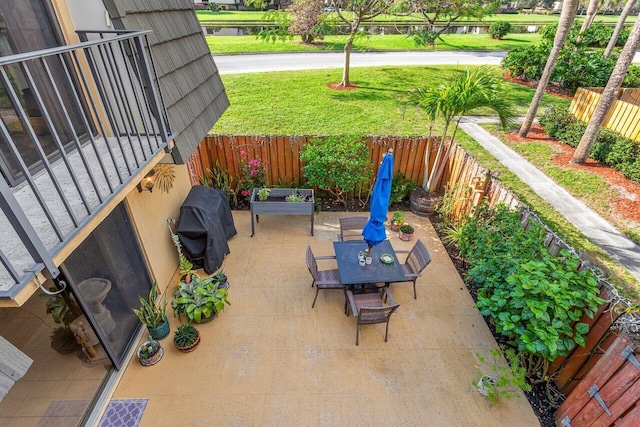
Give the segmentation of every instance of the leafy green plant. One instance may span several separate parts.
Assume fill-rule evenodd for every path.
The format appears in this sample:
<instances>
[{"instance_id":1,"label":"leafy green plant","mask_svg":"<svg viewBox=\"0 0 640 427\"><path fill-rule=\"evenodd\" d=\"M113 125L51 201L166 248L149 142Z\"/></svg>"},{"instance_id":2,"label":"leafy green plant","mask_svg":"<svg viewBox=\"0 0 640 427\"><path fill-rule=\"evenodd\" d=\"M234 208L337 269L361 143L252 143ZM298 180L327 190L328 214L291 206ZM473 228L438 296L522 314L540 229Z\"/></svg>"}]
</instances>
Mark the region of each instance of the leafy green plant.
<instances>
[{"instance_id":1,"label":"leafy green plant","mask_svg":"<svg viewBox=\"0 0 640 427\"><path fill-rule=\"evenodd\" d=\"M237 207L237 193L234 189L233 184L234 178L228 174L226 170L221 167L219 160L216 160L216 167L212 170L207 168L205 177L201 177L200 182L202 184L214 188L223 190L232 208Z\"/></svg>"},{"instance_id":2,"label":"leafy green plant","mask_svg":"<svg viewBox=\"0 0 640 427\"><path fill-rule=\"evenodd\" d=\"M261 188L257 193L258 199L261 201L265 201L269 197L271 190L268 188Z\"/></svg>"},{"instance_id":3,"label":"leafy green plant","mask_svg":"<svg viewBox=\"0 0 640 427\"><path fill-rule=\"evenodd\" d=\"M372 171L367 147L360 137L350 136L330 136L322 139L316 138L306 145L300 153L300 160L307 164L301 168L310 185L315 186L326 191L339 202L345 205L348 193L356 189L357 185L367 183L372 175Z\"/></svg>"},{"instance_id":4,"label":"leafy green plant","mask_svg":"<svg viewBox=\"0 0 640 427\"><path fill-rule=\"evenodd\" d=\"M212 278L202 279L194 275L190 283L180 282L177 289L173 294L173 298L171 305L176 315L181 319L183 314L190 323L194 322L199 323L205 318L222 311L225 305L230 305L228 298L228 290L219 286L221 285Z\"/></svg>"},{"instance_id":5,"label":"leafy green plant","mask_svg":"<svg viewBox=\"0 0 640 427\"><path fill-rule=\"evenodd\" d=\"M414 233L414 229L411 225L407 224L404 224L400 226L399 230L401 234L410 234Z\"/></svg>"},{"instance_id":6,"label":"leafy green plant","mask_svg":"<svg viewBox=\"0 0 640 427\"><path fill-rule=\"evenodd\" d=\"M589 270L578 271L579 258L563 249L558 256L551 256L547 248L543 246L546 230L537 222L523 218L500 203L493 211L483 203L473 217L468 218L462 227L460 245L462 256L471 264L466 280L474 283L478 288L477 305L482 315L488 317L495 325L497 332L507 337L518 350L531 356L526 365L529 375L542 366L543 372L542 378L546 377L546 365L557 357L565 355L578 344L584 347L588 324L578 322L585 315L592 317L603 300L598 297L597 279Z\"/></svg>"},{"instance_id":7,"label":"leafy green plant","mask_svg":"<svg viewBox=\"0 0 640 427\"><path fill-rule=\"evenodd\" d=\"M173 341L176 347L183 348L188 347L194 344L197 339L199 335L199 331L192 325L188 324L182 324L177 327L175 332Z\"/></svg>"},{"instance_id":8,"label":"leafy green plant","mask_svg":"<svg viewBox=\"0 0 640 427\"><path fill-rule=\"evenodd\" d=\"M165 322L167 321L166 312L166 307L167 303L164 294L160 300L156 302L158 294L157 284L155 281L152 286L147 299L145 299L139 295L140 309L132 309L140 321L149 328L157 328Z\"/></svg>"},{"instance_id":9,"label":"leafy green plant","mask_svg":"<svg viewBox=\"0 0 640 427\"><path fill-rule=\"evenodd\" d=\"M507 360L507 364L501 363L501 358L502 352L498 349L493 349L489 351L493 360L489 361L482 355L476 352L476 357L479 363L478 370L481 379L476 384L480 393L487 397L492 403L496 404L503 398L509 399L518 396L518 390L531 391L531 386L527 381L525 377L526 371L520 364L519 357L513 349L508 348L504 350L504 355Z\"/></svg>"},{"instance_id":10,"label":"leafy green plant","mask_svg":"<svg viewBox=\"0 0 640 427\"><path fill-rule=\"evenodd\" d=\"M395 174L392 180L391 191L389 202L390 206L392 204L400 203L406 199L409 195L410 191L418 185L414 180L407 179L405 175L401 171L400 173Z\"/></svg>"},{"instance_id":11,"label":"leafy green plant","mask_svg":"<svg viewBox=\"0 0 640 427\"><path fill-rule=\"evenodd\" d=\"M400 210L396 211L395 211L393 215L393 223L398 227L404 224L405 215L404 211Z\"/></svg>"},{"instance_id":12,"label":"leafy green plant","mask_svg":"<svg viewBox=\"0 0 640 427\"><path fill-rule=\"evenodd\" d=\"M40 298L46 300L46 310L47 314L51 314L55 323L68 325L75 319L81 315L82 313L76 302L63 292L60 292L55 286L51 286L48 291L56 294L50 295L41 293Z\"/></svg>"},{"instance_id":13,"label":"leafy green plant","mask_svg":"<svg viewBox=\"0 0 640 427\"><path fill-rule=\"evenodd\" d=\"M495 21L489 26L488 32L493 39L501 39L505 37L511 30L511 25L509 22L501 21Z\"/></svg>"},{"instance_id":14,"label":"leafy green plant","mask_svg":"<svg viewBox=\"0 0 640 427\"><path fill-rule=\"evenodd\" d=\"M300 194L294 189L291 194L287 195L284 199L288 202L303 202L306 200L305 196L304 196Z\"/></svg>"}]
</instances>

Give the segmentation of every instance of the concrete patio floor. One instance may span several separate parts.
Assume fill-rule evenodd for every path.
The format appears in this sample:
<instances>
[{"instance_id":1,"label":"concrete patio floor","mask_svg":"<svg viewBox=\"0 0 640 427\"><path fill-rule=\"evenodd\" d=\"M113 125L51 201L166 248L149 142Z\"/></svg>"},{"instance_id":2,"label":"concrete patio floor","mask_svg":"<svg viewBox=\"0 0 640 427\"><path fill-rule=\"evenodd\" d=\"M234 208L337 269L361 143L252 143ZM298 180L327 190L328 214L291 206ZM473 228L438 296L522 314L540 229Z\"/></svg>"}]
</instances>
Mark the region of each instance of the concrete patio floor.
<instances>
[{"instance_id":1,"label":"concrete patio floor","mask_svg":"<svg viewBox=\"0 0 640 427\"><path fill-rule=\"evenodd\" d=\"M332 255L340 217L351 213L321 213L316 215L315 236L309 235L309 219L301 216L261 216L255 236L250 238L250 213L236 210L233 214L238 235L229 241L231 252L222 266L231 281L230 295L231 305L213 321L199 326L203 340L195 352L184 354L174 349L171 336L162 341L165 357L154 367L142 367L135 357L131 360L112 398L149 399L140 426L172 425L189 426L336 426L369 425L420 426L540 426L525 396L493 405L478 393L473 383L478 380L475 352L486 355L497 345L428 219L406 213L406 221L415 226L414 239L422 239L429 249L432 260L417 283L418 300L414 300L411 283L393 284L391 290L400 307L391 319L388 342L384 343L384 325L362 326L359 346L355 345L356 318L343 315L344 297L342 291L321 291L314 310L311 305L315 292L303 258L306 246L311 245L315 255ZM402 242L395 234L387 233L394 248L409 250L414 242ZM336 261L319 261L319 268L332 268ZM172 331L179 324L169 308Z\"/></svg>"}]
</instances>

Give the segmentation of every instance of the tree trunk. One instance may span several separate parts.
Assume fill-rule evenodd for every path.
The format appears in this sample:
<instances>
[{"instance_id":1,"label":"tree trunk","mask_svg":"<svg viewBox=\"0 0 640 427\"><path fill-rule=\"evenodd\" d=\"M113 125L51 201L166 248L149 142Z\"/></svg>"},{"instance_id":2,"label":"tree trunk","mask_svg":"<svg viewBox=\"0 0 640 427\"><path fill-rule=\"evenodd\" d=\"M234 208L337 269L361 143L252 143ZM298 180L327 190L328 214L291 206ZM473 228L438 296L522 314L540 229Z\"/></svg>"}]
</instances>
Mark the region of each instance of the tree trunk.
<instances>
[{"instance_id":1,"label":"tree trunk","mask_svg":"<svg viewBox=\"0 0 640 427\"><path fill-rule=\"evenodd\" d=\"M342 80L339 86L346 87L351 87L349 78L350 64L350 54L353 41L354 38L352 34L349 38L345 44L344 49L344 62L343 75Z\"/></svg>"},{"instance_id":2,"label":"tree trunk","mask_svg":"<svg viewBox=\"0 0 640 427\"><path fill-rule=\"evenodd\" d=\"M615 46L620 33L624 27L625 21L636 1L637 0L627 0L627 1L622 11L611 38L603 54L603 58L608 58L611 54Z\"/></svg>"},{"instance_id":3,"label":"tree trunk","mask_svg":"<svg viewBox=\"0 0 640 427\"><path fill-rule=\"evenodd\" d=\"M596 15L599 8L599 0L590 0L588 6L587 13L580 30L580 33L582 33L590 27Z\"/></svg>"},{"instance_id":4,"label":"tree trunk","mask_svg":"<svg viewBox=\"0 0 640 427\"><path fill-rule=\"evenodd\" d=\"M591 118L571 161L576 164L582 164L586 161L596 139L604 119L612 104L615 98L616 92L620 89L628 68L631 63L640 42L640 14L637 18L628 40L623 49L605 88Z\"/></svg>"},{"instance_id":5,"label":"tree trunk","mask_svg":"<svg viewBox=\"0 0 640 427\"><path fill-rule=\"evenodd\" d=\"M528 110L518 134L521 137L526 137L530 129L538 109L539 105L548 85L557 57L567 37L568 33L575 18L577 10L578 0L568 0L564 2L553 46L532 100Z\"/></svg>"}]
</instances>

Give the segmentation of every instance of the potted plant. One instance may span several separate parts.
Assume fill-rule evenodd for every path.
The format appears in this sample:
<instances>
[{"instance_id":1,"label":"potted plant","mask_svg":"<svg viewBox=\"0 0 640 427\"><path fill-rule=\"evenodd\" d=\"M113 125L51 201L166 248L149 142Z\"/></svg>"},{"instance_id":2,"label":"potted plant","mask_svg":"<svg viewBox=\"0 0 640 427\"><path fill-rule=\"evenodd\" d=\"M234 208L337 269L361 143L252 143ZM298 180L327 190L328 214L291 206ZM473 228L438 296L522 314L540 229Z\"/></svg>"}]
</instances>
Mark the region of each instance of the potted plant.
<instances>
[{"instance_id":1,"label":"potted plant","mask_svg":"<svg viewBox=\"0 0 640 427\"><path fill-rule=\"evenodd\" d=\"M259 201L266 201L268 198L271 192L272 191L268 188L260 188L262 189L258 190L257 194Z\"/></svg>"},{"instance_id":2,"label":"potted plant","mask_svg":"<svg viewBox=\"0 0 640 427\"><path fill-rule=\"evenodd\" d=\"M399 238L404 241L410 241L414 232L414 228L410 225L405 223L405 224L401 225L399 229Z\"/></svg>"},{"instance_id":3,"label":"potted plant","mask_svg":"<svg viewBox=\"0 0 640 427\"><path fill-rule=\"evenodd\" d=\"M63 325L54 329L51 335L51 348L61 354L67 354L72 353L77 350L80 346L74 334L69 327L71 323L82 314L80 309L74 300L65 291L61 292L55 287L51 287L49 290L51 294L43 294L39 297L46 300L46 312L52 315L54 322Z\"/></svg>"},{"instance_id":4,"label":"potted plant","mask_svg":"<svg viewBox=\"0 0 640 427\"><path fill-rule=\"evenodd\" d=\"M171 303L175 313L181 320L184 315L189 323L200 323L212 320L213 316L224 309L225 304L231 305L227 298L228 291L212 278L202 279L194 275L189 283L180 281L178 288L173 294L173 299Z\"/></svg>"},{"instance_id":5,"label":"potted plant","mask_svg":"<svg viewBox=\"0 0 640 427\"><path fill-rule=\"evenodd\" d=\"M426 150L424 164L431 165L431 169L425 168L423 179L423 187L417 187L410 192L410 203L411 211L417 215L426 216L434 213L436 205L441 202L442 198L437 192L443 174L452 151L448 142L455 140L461 118L470 111L482 107L489 109L496 113L503 129L507 129L515 116L515 112L511 103L505 100L499 79L487 66L474 69L467 69L465 73L444 81L439 84L416 88L409 92L407 100L408 104L420 108L425 112L429 122L429 131L428 138L432 140L434 144L433 150ZM444 122L444 127L441 136L435 137L433 131L435 122ZM436 151L435 158L431 158L433 151Z\"/></svg>"},{"instance_id":6,"label":"potted plant","mask_svg":"<svg viewBox=\"0 0 640 427\"><path fill-rule=\"evenodd\" d=\"M225 289L228 290L230 286L226 273L221 269L213 276L214 280L218 283L218 285L221 289Z\"/></svg>"},{"instance_id":7,"label":"potted plant","mask_svg":"<svg viewBox=\"0 0 640 427\"><path fill-rule=\"evenodd\" d=\"M196 275L193 271L193 265L187 258L182 251L181 243L178 235L174 233L170 225L176 221L172 219L167 220L168 226L173 243L176 248L178 254L179 260L179 265L180 281L189 282L191 281L192 276Z\"/></svg>"},{"instance_id":8,"label":"potted plant","mask_svg":"<svg viewBox=\"0 0 640 427\"><path fill-rule=\"evenodd\" d=\"M177 349L183 352L190 352L194 350L199 345L200 341L200 335L198 330L193 326L189 324L180 324L174 334L173 342Z\"/></svg>"},{"instance_id":9,"label":"potted plant","mask_svg":"<svg viewBox=\"0 0 640 427\"><path fill-rule=\"evenodd\" d=\"M306 201L306 197L302 194L298 193L296 189L294 189L291 194L287 195L284 199L288 202L304 202Z\"/></svg>"},{"instance_id":10,"label":"potted plant","mask_svg":"<svg viewBox=\"0 0 640 427\"><path fill-rule=\"evenodd\" d=\"M158 295L157 284L154 282L149 293L148 299L145 300L143 297L139 296L139 300L141 305L139 309L132 309L141 322L146 325L151 335L156 339L164 339L169 333L169 323L166 314L166 307L167 303L164 294L160 300L156 302Z\"/></svg>"},{"instance_id":11,"label":"potted plant","mask_svg":"<svg viewBox=\"0 0 640 427\"><path fill-rule=\"evenodd\" d=\"M159 342L151 336L149 336L147 341L143 342L137 349L137 355L140 363L144 366L150 366L155 364L163 358L164 351Z\"/></svg>"},{"instance_id":12,"label":"potted plant","mask_svg":"<svg viewBox=\"0 0 640 427\"><path fill-rule=\"evenodd\" d=\"M519 358L513 349L505 349L504 354L508 364L500 363L501 353L500 349L492 349L490 352L493 360L489 363L485 357L476 352L476 357L479 363L484 366L478 368L480 377L477 383L475 384L480 394L486 397L494 404L499 402L501 398L509 399L517 396L517 390L531 391L531 385L525 380L525 369L520 365Z\"/></svg>"},{"instance_id":13,"label":"potted plant","mask_svg":"<svg viewBox=\"0 0 640 427\"><path fill-rule=\"evenodd\" d=\"M395 232L399 231L400 226L404 224L405 213L401 210L394 212L393 217L390 223L390 229Z\"/></svg>"}]
</instances>

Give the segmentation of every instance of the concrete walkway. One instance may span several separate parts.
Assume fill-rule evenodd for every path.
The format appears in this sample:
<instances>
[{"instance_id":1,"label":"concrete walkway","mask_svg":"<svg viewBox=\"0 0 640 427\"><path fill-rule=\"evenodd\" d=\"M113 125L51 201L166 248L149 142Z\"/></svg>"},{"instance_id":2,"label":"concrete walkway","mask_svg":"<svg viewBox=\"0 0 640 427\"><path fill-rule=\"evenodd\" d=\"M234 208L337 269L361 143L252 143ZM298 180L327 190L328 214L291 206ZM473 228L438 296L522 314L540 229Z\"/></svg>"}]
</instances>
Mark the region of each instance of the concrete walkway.
<instances>
[{"instance_id":1,"label":"concrete walkway","mask_svg":"<svg viewBox=\"0 0 640 427\"><path fill-rule=\"evenodd\" d=\"M460 123L460 128L478 142L493 156L530 187L541 197L550 204L570 222L576 226L587 238L604 250L609 256L628 270L640 282L640 247L617 230L610 224L543 173L480 126L477 123L495 121L491 119L476 117L464 117Z\"/></svg>"}]
</instances>

